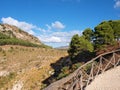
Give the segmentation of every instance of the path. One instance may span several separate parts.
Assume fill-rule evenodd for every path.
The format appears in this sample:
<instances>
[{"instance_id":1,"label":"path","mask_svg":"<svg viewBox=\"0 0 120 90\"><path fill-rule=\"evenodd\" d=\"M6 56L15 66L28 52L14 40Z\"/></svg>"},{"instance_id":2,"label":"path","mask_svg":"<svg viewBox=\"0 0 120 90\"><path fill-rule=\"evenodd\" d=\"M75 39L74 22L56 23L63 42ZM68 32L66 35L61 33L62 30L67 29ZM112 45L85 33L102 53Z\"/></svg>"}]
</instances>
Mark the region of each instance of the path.
<instances>
[{"instance_id":1,"label":"path","mask_svg":"<svg viewBox=\"0 0 120 90\"><path fill-rule=\"evenodd\" d=\"M120 90L120 66L119 66L115 68L114 68L103 73L99 75L93 80L91 84L87 86L85 90Z\"/></svg>"}]
</instances>

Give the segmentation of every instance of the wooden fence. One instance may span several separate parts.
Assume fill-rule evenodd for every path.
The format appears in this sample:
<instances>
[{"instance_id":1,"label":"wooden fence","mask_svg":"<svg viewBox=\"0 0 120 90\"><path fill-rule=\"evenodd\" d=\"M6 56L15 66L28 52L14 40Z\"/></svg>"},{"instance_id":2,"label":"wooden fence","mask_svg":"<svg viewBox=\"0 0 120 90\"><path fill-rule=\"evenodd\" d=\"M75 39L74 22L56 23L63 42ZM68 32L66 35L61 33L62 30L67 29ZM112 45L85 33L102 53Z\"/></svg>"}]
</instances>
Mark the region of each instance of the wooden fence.
<instances>
[{"instance_id":1,"label":"wooden fence","mask_svg":"<svg viewBox=\"0 0 120 90\"><path fill-rule=\"evenodd\" d=\"M112 68L114 68L118 66L119 64L120 66L120 49L118 50L117 50L105 53L98 56L94 58L85 64L80 67L75 71L73 73L66 77L51 84L46 88L43 90L84 90L86 86L90 84L95 78L97 75L101 74L106 71Z\"/></svg>"}]
</instances>

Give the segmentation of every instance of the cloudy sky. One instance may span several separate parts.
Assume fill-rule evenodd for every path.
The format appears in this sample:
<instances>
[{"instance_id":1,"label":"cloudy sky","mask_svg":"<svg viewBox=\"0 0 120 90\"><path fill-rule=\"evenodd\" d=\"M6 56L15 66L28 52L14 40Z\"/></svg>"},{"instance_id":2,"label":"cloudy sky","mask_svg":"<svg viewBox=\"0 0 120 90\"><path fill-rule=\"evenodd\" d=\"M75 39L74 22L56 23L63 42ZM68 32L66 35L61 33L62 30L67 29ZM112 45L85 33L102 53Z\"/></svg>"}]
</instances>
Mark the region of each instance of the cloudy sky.
<instances>
[{"instance_id":1,"label":"cloudy sky","mask_svg":"<svg viewBox=\"0 0 120 90\"><path fill-rule=\"evenodd\" d=\"M71 38L74 34L78 34L81 35L82 31L87 28L92 28L92 29L102 21L105 20L116 20L120 19L120 0L1 0L0 3L0 23L5 23L9 24L14 25L22 29L27 32L36 36L44 43L51 46L56 47L69 45L70 40Z\"/></svg>"}]
</instances>

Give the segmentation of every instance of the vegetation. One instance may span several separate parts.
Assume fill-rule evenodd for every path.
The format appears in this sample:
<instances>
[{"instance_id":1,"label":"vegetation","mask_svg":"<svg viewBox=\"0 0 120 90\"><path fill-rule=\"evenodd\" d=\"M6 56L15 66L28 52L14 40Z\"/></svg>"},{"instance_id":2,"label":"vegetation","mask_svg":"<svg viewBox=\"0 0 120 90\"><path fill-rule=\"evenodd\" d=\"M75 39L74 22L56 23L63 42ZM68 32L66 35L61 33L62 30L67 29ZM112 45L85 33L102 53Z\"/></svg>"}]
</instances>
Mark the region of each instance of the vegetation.
<instances>
[{"instance_id":1,"label":"vegetation","mask_svg":"<svg viewBox=\"0 0 120 90\"><path fill-rule=\"evenodd\" d=\"M48 48L52 48L48 46L43 44L40 45L36 44L26 41L19 39L18 39L14 37L15 38L11 37L10 37L2 33L0 33L0 45L19 45L33 47L39 47Z\"/></svg>"},{"instance_id":2,"label":"vegetation","mask_svg":"<svg viewBox=\"0 0 120 90\"><path fill-rule=\"evenodd\" d=\"M115 41L114 34L114 30L109 23L110 22L105 21L103 22L97 26L95 27L94 34L94 42L95 48L99 48L100 46L109 45L113 45L113 44Z\"/></svg>"},{"instance_id":3,"label":"vegetation","mask_svg":"<svg viewBox=\"0 0 120 90\"><path fill-rule=\"evenodd\" d=\"M1 51L0 52L0 70L2 71L6 71L10 73L14 72L15 75L12 75L12 74L5 76L7 77L0 76L0 90L5 90L12 89L12 88L17 82L21 81L25 82L23 86L24 90L40 90L43 79L44 80L50 76L52 74L48 72L51 72L52 70L54 74L54 72L50 65L52 63L56 62L60 58L66 56L67 54L68 56L67 51L63 50L47 49L45 48L27 47L26 47L18 45L7 45L3 46L0 46ZM45 85L42 85L42 87L45 87Z\"/></svg>"},{"instance_id":4,"label":"vegetation","mask_svg":"<svg viewBox=\"0 0 120 90\"><path fill-rule=\"evenodd\" d=\"M80 52L84 51L87 51L92 52L93 50L93 46L91 42L86 39L85 40L85 36L80 36L77 34L73 36L72 39L70 43L70 47L68 51L68 52L72 59L76 58L74 57L77 56Z\"/></svg>"},{"instance_id":5,"label":"vegetation","mask_svg":"<svg viewBox=\"0 0 120 90\"><path fill-rule=\"evenodd\" d=\"M99 51L107 49L107 47L111 47L111 46L115 47L118 42L119 44L120 34L120 20L113 21L111 20L109 21L104 21L102 22L93 29L95 30L93 30L89 28L85 29L80 37L78 34L77 34L73 36L70 43L68 52L71 59L71 65L66 67L65 65L61 70L61 71L58 75L58 79L62 78L68 75L78 68L80 66L86 62L90 60L92 60L90 59L96 56L96 54L95 53ZM89 73L91 66L91 64L88 65L84 68L87 73Z\"/></svg>"},{"instance_id":6,"label":"vegetation","mask_svg":"<svg viewBox=\"0 0 120 90\"><path fill-rule=\"evenodd\" d=\"M9 82L16 77L16 74L12 72L10 74L6 76L0 77L0 90L2 88Z\"/></svg>"},{"instance_id":7,"label":"vegetation","mask_svg":"<svg viewBox=\"0 0 120 90\"><path fill-rule=\"evenodd\" d=\"M67 76L67 74L68 76L70 72L69 67L70 66L66 66L61 69L61 73L58 75L57 79L60 79Z\"/></svg>"},{"instance_id":8,"label":"vegetation","mask_svg":"<svg viewBox=\"0 0 120 90\"><path fill-rule=\"evenodd\" d=\"M89 28L85 29L83 32L83 36L84 36L86 40L91 41L92 41L93 31Z\"/></svg>"},{"instance_id":9,"label":"vegetation","mask_svg":"<svg viewBox=\"0 0 120 90\"><path fill-rule=\"evenodd\" d=\"M73 57L75 57L80 53L84 51L95 52L93 51L104 49L104 47L112 45L114 45L119 41L120 37L120 20L113 21L111 20L109 21L104 21L95 27L94 30L93 30L89 28L88 28L83 31L83 35L81 36L80 36L77 34L73 36L70 44L70 48L69 48L68 52L71 58L72 59L76 59Z\"/></svg>"}]
</instances>

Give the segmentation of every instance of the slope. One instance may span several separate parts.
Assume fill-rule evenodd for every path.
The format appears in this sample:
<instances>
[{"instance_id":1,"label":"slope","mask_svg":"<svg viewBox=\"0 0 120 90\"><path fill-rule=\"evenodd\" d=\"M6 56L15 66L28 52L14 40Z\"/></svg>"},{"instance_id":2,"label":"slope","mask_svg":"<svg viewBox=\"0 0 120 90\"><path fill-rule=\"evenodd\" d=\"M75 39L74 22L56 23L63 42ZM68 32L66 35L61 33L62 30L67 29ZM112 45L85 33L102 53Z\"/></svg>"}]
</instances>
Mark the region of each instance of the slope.
<instances>
[{"instance_id":1,"label":"slope","mask_svg":"<svg viewBox=\"0 0 120 90\"><path fill-rule=\"evenodd\" d=\"M40 90L40 88L44 86L41 82L47 78L52 74L54 73L54 71L51 67L50 64L57 61L58 60L62 57L66 56L67 54L68 53L64 50L58 50L42 48L34 47L30 47L7 45L5 46L0 46L0 90L12 89L13 90Z\"/></svg>"}]
</instances>

